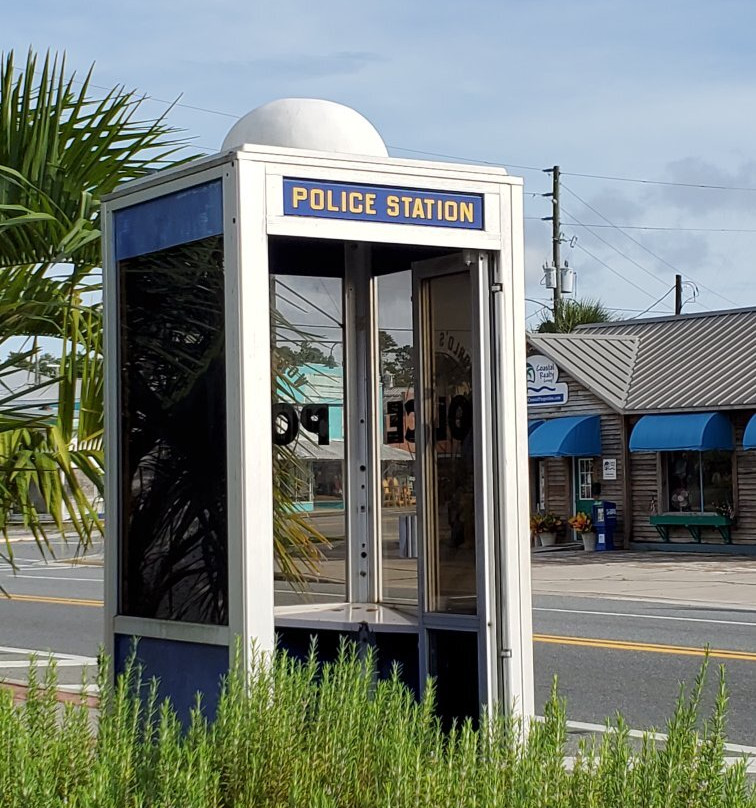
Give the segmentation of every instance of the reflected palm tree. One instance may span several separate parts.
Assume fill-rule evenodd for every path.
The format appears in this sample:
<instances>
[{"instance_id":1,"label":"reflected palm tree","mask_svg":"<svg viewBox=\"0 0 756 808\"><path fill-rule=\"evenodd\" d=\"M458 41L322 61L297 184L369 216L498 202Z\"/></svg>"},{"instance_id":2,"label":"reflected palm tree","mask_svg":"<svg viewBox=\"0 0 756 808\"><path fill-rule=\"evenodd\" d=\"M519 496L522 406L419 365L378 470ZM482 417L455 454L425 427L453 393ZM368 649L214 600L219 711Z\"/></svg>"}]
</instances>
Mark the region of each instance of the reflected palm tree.
<instances>
[{"instance_id":1,"label":"reflected palm tree","mask_svg":"<svg viewBox=\"0 0 756 808\"><path fill-rule=\"evenodd\" d=\"M222 236L216 236L120 262L119 268L121 313L121 400L124 459L122 486L125 577L124 603L127 614L218 624L228 620L226 396L223 249ZM274 521L273 540L278 567L287 579L302 584L304 571L316 571L319 554L317 542L323 540L295 506L296 488L303 469L288 447L277 447L273 460ZM278 391L291 383L277 353L272 354L274 388Z\"/></svg>"},{"instance_id":2,"label":"reflected palm tree","mask_svg":"<svg viewBox=\"0 0 756 808\"><path fill-rule=\"evenodd\" d=\"M123 460L121 478L125 578L122 596L127 614L199 622L222 623L227 622L227 539L224 290L222 236L217 236L124 261L119 264L121 319L121 419Z\"/></svg>"}]
</instances>

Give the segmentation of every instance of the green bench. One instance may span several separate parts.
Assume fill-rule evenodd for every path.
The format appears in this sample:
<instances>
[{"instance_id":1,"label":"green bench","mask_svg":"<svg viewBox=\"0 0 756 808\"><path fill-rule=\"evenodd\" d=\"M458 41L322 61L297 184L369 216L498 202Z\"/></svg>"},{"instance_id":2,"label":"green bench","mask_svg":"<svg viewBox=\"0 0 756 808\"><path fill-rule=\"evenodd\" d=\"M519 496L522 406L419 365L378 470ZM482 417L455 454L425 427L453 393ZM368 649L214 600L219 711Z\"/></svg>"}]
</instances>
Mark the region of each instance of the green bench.
<instances>
[{"instance_id":1,"label":"green bench","mask_svg":"<svg viewBox=\"0 0 756 808\"><path fill-rule=\"evenodd\" d=\"M701 528L712 528L717 530L727 544L732 544L731 529L732 521L730 517L712 513L681 513L656 514L650 517L650 522L656 529L663 541L669 542L669 528L674 527L685 527L697 543L701 543Z\"/></svg>"}]
</instances>

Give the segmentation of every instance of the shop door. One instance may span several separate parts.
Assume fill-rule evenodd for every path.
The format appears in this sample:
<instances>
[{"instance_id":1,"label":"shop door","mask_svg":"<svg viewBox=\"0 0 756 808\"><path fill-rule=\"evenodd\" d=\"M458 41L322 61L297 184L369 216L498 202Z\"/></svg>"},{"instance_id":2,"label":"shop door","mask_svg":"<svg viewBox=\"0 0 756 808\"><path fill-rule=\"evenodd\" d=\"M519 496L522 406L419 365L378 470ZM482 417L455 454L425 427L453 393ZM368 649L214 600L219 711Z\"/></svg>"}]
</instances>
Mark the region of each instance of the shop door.
<instances>
[{"instance_id":1,"label":"shop door","mask_svg":"<svg viewBox=\"0 0 756 808\"><path fill-rule=\"evenodd\" d=\"M589 517L592 516L592 508L594 500L593 493L594 458L575 458L573 470L575 513L582 512L586 513Z\"/></svg>"}]
</instances>

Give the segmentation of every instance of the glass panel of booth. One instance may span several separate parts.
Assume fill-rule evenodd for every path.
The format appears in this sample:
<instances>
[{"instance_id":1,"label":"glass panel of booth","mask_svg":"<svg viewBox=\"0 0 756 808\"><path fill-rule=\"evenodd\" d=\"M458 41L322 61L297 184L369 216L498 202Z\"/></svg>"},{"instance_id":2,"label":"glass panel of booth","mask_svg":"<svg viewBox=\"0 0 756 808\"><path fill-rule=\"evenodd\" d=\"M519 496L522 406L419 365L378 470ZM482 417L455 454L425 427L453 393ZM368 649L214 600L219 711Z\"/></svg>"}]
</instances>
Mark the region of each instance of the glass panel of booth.
<instances>
[{"instance_id":1,"label":"glass panel of booth","mask_svg":"<svg viewBox=\"0 0 756 808\"><path fill-rule=\"evenodd\" d=\"M365 602L355 595L350 568L375 552L376 569L366 568L379 584L368 598L398 609L414 608L423 592L431 611L452 614L476 614L476 546L472 390L473 368L472 276L457 257L411 262L418 252L372 252L378 267L345 281L346 266L332 253L309 264L294 239L277 252L270 273L276 568L275 601L279 617L290 620L299 606ZM416 456L416 400L418 387L415 341L419 336L427 356L424 411L430 427L422 476ZM371 302L355 322L346 322L355 282ZM424 286L422 315L413 301L413 284L419 276ZM375 467L375 476L364 480L353 474L355 467ZM436 273L428 268L438 260L455 269ZM426 550L425 583L420 583L418 566ZM359 454L362 428L368 448L364 459ZM363 523L359 515L372 508L377 512ZM416 511L421 501L427 515L421 522ZM375 486L375 497L364 489Z\"/></svg>"},{"instance_id":2,"label":"glass panel of booth","mask_svg":"<svg viewBox=\"0 0 756 808\"><path fill-rule=\"evenodd\" d=\"M116 211L114 217L118 307L118 350L120 355L118 456L121 499L119 527L121 548L119 594L121 615L212 624L228 623L226 381L223 238L220 180Z\"/></svg>"},{"instance_id":3,"label":"glass panel of booth","mask_svg":"<svg viewBox=\"0 0 756 808\"><path fill-rule=\"evenodd\" d=\"M282 606L298 603L340 603L346 601L346 561L344 393L344 367L342 278L273 273L270 277L271 316L273 459L274 487L275 603Z\"/></svg>"},{"instance_id":4,"label":"glass panel of booth","mask_svg":"<svg viewBox=\"0 0 756 808\"><path fill-rule=\"evenodd\" d=\"M420 303L423 307L421 333L424 344L421 349L424 433L426 437L423 471L425 538L429 611L474 615L477 610L476 548L473 411L473 334L472 293L470 272L464 271L428 277L421 281L423 292Z\"/></svg>"},{"instance_id":5,"label":"glass panel of booth","mask_svg":"<svg viewBox=\"0 0 756 808\"><path fill-rule=\"evenodd\" d=\"M415 428L414 410L415 370L412 305L412 271L405 270L376 278L375 286L378 334L380 411L383 420L379 434L381 486L379 505L380 511L382 582L381 600L386 603L418 603L418 541L416 511Z\"/></svg>"}]
</instances>

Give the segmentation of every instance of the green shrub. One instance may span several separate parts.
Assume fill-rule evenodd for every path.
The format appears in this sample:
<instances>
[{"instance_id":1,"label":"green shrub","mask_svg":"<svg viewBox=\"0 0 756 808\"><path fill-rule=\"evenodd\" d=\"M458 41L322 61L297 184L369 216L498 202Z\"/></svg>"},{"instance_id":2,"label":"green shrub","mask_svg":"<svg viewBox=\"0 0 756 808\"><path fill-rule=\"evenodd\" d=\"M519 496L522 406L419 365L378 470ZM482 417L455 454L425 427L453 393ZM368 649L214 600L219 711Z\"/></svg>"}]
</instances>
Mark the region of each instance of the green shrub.
<instances>
[{"instance_id":1,"label":"green shrub","mask_svg":"<svg viewBox=\"0 0 756 808\"><path fill-rule=\"evenodd\" d=\"M32 667L27 701L14 705L10 691L0 689L0 807L5 808L153 808L197 808L271 806L311 808L493 807L606 808L737 808L756 805L756 796L747 781L744 762L725 767L724 739L727 696L721 668L717 700L707 721L698 719L706 664L687 697L682 689L663 744L648 736L634 746L622 718L597 742L584 742L568 757L565 705L554 687L543 721L532 724L526 737L520 720L499 714L482 720L477 730L468 722L444 734L435 715L432 683L419 703L397 678L377 682L373 664L345 645L337 663L320 666L312 658L304 665L279 652L271 663L258 658L247 677L237 670L226 681L214 722L205 720L199 699L188 728L181 725L169 703L158 703L155 686L139 691L139 671L132 668L111 687L105 670L100 673L101 705L97 721L84 705L61 705L55 700L56 672L51 665L41 682Z\"/></svg>"}]
</instances>

